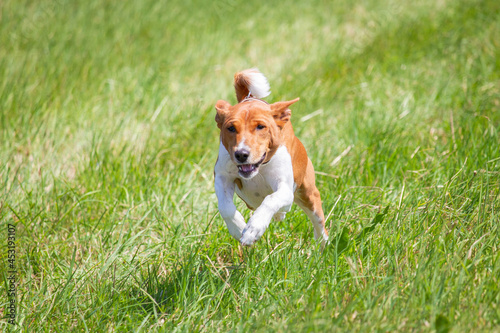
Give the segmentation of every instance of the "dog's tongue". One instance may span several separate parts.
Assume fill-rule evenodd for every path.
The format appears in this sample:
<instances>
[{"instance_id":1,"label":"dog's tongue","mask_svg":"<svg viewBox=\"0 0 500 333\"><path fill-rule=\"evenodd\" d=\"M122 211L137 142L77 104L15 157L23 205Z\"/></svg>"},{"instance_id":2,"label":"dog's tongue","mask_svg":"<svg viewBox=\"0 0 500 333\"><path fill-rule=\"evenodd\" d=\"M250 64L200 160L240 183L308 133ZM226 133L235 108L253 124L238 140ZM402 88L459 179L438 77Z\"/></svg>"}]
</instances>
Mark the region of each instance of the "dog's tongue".
<instances>
[{"instance_id":1,"label":"dog's tongue","mask_svg":"<svg viewBox=\"0 0 500 333\"><path fill-rule=\"evenodd\" d=\"M240 168L242 172L247 173L253 171L254 167L252 164L248 164L244 165L240 165Z\"/></svg>"}]
</instances>

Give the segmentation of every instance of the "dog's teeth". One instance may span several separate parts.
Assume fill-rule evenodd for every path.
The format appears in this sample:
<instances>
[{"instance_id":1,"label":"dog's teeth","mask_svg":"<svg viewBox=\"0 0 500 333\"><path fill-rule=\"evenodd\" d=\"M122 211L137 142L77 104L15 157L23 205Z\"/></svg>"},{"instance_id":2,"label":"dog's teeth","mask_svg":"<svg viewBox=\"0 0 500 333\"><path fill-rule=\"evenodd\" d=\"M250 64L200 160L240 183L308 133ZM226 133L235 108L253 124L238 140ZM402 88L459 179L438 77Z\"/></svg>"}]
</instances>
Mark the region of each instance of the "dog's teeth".
<instances>
[{"instance_id":1,"label":"dog's teeth","mask_svg":"<svg viewBox=\"0 0 500 333\"><path fill-rule=\"evenodd\" d=\"M247 172L251 172L254 168L254 166L249 164L247 165L241 165L240 167L241 171L247 173Z\"/></svg>"}]
</instances>

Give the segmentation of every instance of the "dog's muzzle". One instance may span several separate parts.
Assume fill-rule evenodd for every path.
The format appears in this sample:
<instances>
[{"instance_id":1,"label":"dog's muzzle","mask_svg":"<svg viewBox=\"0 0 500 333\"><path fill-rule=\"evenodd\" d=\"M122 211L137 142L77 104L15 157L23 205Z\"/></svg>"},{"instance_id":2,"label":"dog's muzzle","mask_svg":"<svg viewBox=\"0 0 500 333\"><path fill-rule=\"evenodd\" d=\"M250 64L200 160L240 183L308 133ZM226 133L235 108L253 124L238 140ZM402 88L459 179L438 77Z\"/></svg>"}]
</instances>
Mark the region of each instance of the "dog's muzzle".
<instances>
[{"instance_id":1,"label":"dog's muzzle","mask_svg":"<svg viewBox=\"0 0 500 333\"><path fill-rule=\"evenodd\" d=\"M238 166L239 175L244 178L250 178L256 174L260 165L262 164L265 159L266 155L266 152L262 157L257 163L253 164L240 164L236 165ZM235 153L236 160L237 159L238 161L238 158ZM248 157L248 155L245 159L245 161Z\"/></svg>"}]
</instances>

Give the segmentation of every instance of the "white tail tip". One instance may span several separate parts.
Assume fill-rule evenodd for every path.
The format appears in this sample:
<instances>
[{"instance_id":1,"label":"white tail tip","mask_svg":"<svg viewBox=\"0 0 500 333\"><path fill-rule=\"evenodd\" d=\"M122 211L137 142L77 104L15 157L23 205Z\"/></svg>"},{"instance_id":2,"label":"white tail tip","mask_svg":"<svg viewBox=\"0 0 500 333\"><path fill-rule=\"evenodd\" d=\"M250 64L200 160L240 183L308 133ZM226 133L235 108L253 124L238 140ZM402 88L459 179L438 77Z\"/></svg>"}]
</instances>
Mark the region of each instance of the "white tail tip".
<instances>
[{"instance_id":1,"label":"white tail tip","mask_svg":"<svg viewBox=\"0 0 500 333\"><path fill-rule=\"evenodd\" d=\"M236 73L234 79L234 85L236 90L236 94L239 102L248 96L252 97L262 99L270 94L270 87L268 82L265 76L256 68L252 68Z\"/></svg>"},{"instance_id":2,"label":"white tail tip","mask_svg":"<svg viewBox=\"0 0 500 333\"><path fill-rule=\"evenodd\" d=\"M270 93L270 86L267 79L257 68L254 68L243 72L248 78L249 85L248 88L251 95L256 98L263 98L267 97Z\"/></svg>"}]
</instances>

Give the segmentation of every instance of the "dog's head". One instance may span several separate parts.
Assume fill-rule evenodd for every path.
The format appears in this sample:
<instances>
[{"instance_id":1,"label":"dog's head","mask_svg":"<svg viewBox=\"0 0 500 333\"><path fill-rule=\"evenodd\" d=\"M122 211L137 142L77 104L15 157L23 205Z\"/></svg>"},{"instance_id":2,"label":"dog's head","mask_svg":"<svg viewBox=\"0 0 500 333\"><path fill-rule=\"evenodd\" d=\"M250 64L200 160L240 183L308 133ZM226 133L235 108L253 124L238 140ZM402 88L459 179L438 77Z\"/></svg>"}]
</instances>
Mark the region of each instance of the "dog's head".
<instances>
[{"instance_id":1,"label":"dog's head","mask_svg":"<svg viewBox=\"0 0 500 333\"><path fill-rule=\"evenodd\" d=\"M299 98L289 101L278 102L273 104L268 104L260 99L248 98L233 106L227 102L220 99L215 106L217 112L215 118L217 125L221 131L221 141L228 152L233 162L237 165L240 176L247 179L254 177L258 172L261 164L267 162L282 143L281 130L290 121L291 113L289 106L298 101Z\"/></svg>"}]
</instances>

